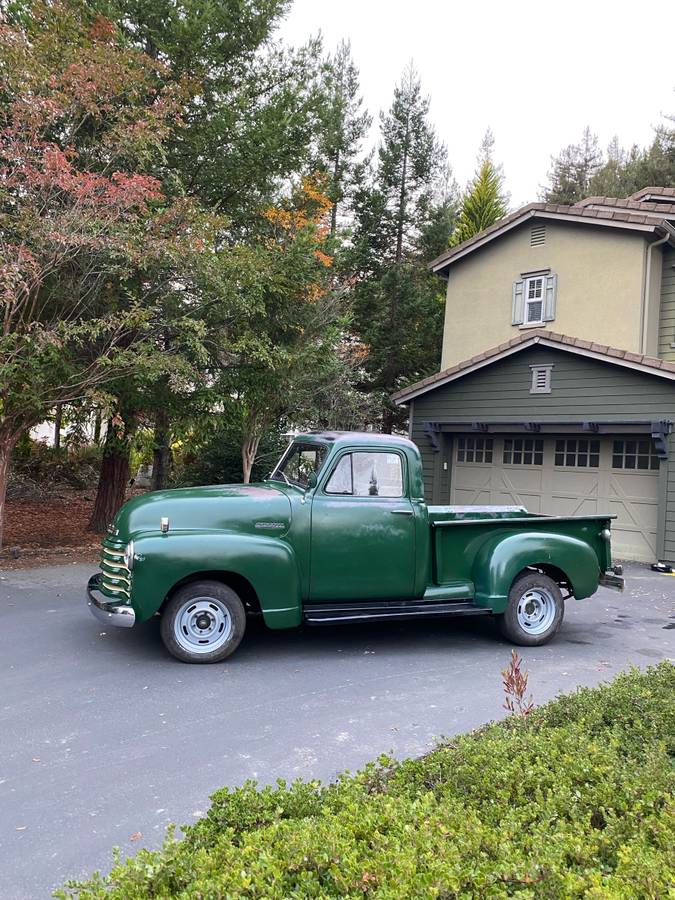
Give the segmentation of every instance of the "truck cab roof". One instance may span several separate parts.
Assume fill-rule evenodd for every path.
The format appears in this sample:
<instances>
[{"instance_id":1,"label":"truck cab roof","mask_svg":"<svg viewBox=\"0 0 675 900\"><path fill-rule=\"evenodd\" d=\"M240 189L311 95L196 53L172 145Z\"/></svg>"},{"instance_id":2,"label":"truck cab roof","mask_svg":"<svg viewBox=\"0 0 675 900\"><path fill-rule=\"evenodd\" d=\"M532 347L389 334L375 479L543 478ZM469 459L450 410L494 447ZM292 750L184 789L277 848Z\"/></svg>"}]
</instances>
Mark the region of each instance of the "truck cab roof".
<instances>
[{"instance_id":1,"label":"truck cab roof","mask_svg":"<svg viewBox=\"0 0 675 900\"><path fill-rule=\"evenodd\" d=\"M353 444L379 446L383 444L411 449L417 452L416 445L406 437L399 435L368 432L346 431L316 431L297 434L292 440L299 441L321 441L340 446Z\"/></svg>"}]
</instances>

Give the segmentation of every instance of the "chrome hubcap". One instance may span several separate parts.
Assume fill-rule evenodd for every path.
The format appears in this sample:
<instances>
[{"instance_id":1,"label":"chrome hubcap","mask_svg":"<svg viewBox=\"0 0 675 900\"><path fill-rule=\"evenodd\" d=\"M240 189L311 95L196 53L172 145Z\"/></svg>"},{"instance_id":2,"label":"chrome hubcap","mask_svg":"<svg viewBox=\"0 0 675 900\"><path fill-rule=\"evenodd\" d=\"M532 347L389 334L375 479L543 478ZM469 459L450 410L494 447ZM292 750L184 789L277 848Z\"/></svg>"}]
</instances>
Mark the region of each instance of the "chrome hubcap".
<instances>
[{"instance_id":1,"label":"chrome hubcap","mask_svg":"<svg viewBox=\"0 0 675 900\"><path fill-rule=\"evenodd\" d=\"M525 592L518 601L517 612L518 623L527 634L538 635L544 633L551 627L555 618L556 608L554 597L544 588L534 588Z\"/></svg>"},{"instance_id":2,"label":"chrome hubcap","mask_svg":"<svg viewBox=\"0 0 675 900\"><path fill-rule=\"evenodd\" d=\"M226 606L220 601L214 598L200 597L186 602L177 614L174 625L174 635L180 646L192 653L200 653L211 652L219 648L226 643L232 632L232 619Z\"/></svg>"}]
</instances>

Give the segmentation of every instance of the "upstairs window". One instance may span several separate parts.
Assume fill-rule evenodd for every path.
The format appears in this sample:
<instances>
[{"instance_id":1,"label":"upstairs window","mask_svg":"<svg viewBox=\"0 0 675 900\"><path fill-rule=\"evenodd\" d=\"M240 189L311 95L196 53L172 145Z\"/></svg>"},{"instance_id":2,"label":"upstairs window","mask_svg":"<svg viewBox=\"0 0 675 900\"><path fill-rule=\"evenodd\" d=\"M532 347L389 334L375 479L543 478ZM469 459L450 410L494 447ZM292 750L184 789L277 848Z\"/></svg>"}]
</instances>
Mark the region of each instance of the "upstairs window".
<instances>
[{"instance_id":1,"label":"upstairs window","mask_svg":"<svg viewBox=\"0 0 675 900\"><path fill-rule=\"evenodd\" d=\"M541 272L524 273L522 279L513 283L512 318L512 324L524 327L540 325L555 320L556 314L557 284L557 276L546 270Z\"/></svg>"},{"instance_id":2,"label":"upstairs window","mask_svg":"<svg viewBox=\"0 0 675 900\"><path fill-rule=\"evenodd\" d=\"M529 278L525 280L525 324L538 324L543 322L544 284L544 276L538 276Z\"/></svg>"}]
</instances>

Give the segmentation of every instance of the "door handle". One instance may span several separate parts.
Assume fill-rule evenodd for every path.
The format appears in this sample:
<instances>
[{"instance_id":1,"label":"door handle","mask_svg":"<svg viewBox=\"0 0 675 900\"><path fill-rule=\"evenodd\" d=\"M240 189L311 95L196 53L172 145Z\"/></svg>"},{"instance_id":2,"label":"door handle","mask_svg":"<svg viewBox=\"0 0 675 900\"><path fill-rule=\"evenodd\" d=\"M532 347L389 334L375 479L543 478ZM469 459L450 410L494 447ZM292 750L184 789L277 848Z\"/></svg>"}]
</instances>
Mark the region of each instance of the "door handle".
<instances>
[{"instance_id":1,"label":"door handle","mask_svg":"<svg viewBox=\"0 0 675 900\"><path fill-rule=\"evenodd\" d=\"M408 509L395 509L391 510L391 514L398 515L413 516L413 511Z\"/></svg>"}]
</instances>

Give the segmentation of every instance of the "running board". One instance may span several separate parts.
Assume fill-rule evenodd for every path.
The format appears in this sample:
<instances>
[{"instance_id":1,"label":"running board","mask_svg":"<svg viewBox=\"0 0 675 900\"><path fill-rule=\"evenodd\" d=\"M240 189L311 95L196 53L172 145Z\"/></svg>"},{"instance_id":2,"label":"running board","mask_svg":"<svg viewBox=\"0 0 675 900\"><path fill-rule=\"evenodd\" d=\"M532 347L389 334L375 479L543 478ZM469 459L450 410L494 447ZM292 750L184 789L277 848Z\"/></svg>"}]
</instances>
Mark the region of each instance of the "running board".
<instances>
[{"instance_id":1,"label":"running board","mask_svg":"<svg viewBox=\"0 0 675 900\"><path fill-rule=\"evenodd\" d=\"M357 622L392 620L404 620L474 615L484 615L491 614L491 610L477 605L470 601L433 602L416 600L414 601L384 601L308 604L304 605L304 621L311 625L322 625Z\"/></svg>"}]
</instances>

